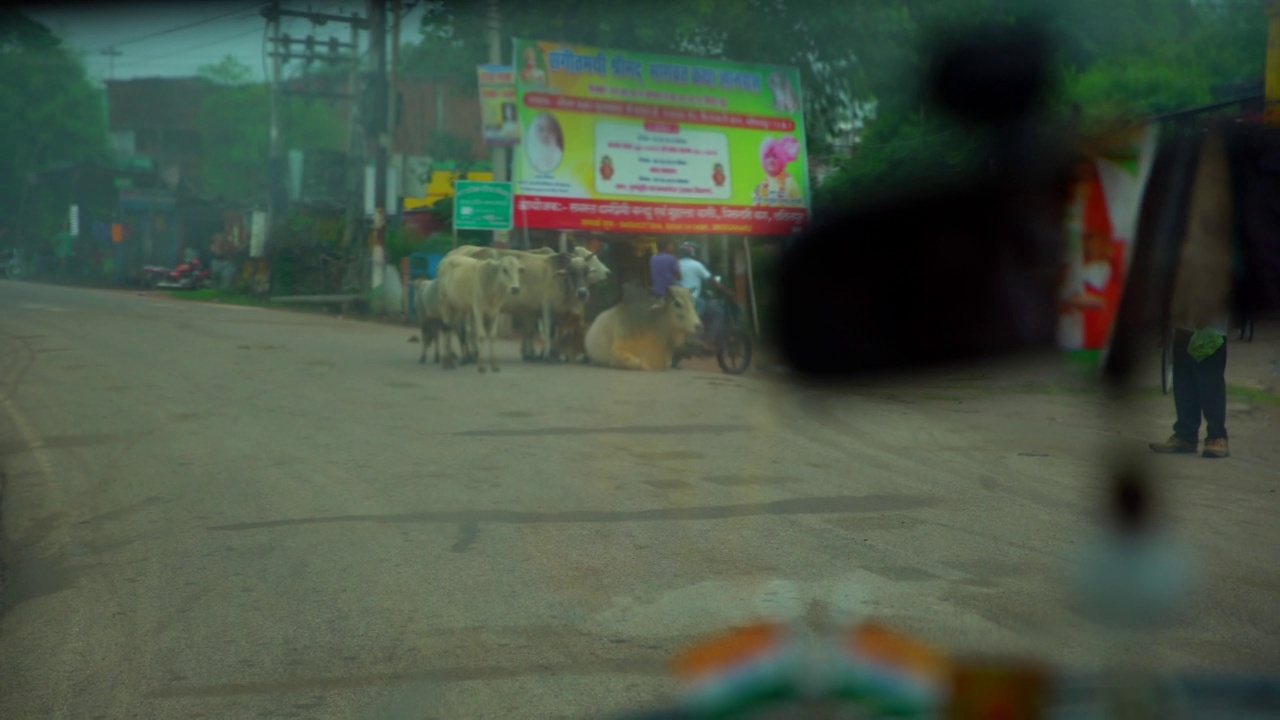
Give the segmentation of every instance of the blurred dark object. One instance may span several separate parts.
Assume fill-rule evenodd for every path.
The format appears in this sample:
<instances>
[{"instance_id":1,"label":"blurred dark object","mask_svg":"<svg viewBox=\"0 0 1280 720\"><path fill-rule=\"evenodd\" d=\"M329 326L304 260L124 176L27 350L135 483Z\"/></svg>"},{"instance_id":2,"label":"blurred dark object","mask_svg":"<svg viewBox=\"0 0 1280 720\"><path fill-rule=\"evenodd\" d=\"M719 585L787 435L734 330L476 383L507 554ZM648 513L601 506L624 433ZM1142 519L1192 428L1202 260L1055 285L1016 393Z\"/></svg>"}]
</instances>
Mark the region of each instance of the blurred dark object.
<instances>
[{"instance_id":1,"label":"blurred dark object","mask_svg":"<svg viewBox=\"0 0 1280 720\"><path fill-rule=\"evenodd\" d=\"M1043 106L1050 88L1050 53L1046 37L1036 31L999 28L986 31L981 39L963 38L942 43L932 65L928 82L929 95L939 106L967 122L988 125L1013 124L1027 118Z\"/></svg>"},{"instance_id":2,"label":"blurred dark object","mask_svg":"<svg viewBox=\"0 0 1280 720\"><path fill-rule=\"evenodd\" d=\"M1170 323L1169 306L1183 239L1186 233L1193 184L1195 179L1202 139L1199 135L1182 135L1160 144L1139 209L1139 218L1125 290L1116 316L1113 342L1104 367L1105 377L1119 390L1142 360L1152 344L1136 341L1153 333L1161 333Z\"/></svg>"},{"instance_id":3,"label":"blurred dark object","mask_svg":"<svg viewBox=\"0 0 1280 720\"><path fill-rule=\"evenodd\" d=\"M1175 136L1161 144L1142 201L1130 272L1113 333L1114 340L1105 367L1106 376L1117 386L1128 380L1133 367L1141 367L1150 343L1145 341L1170 324L1170 304L1188 230L1191 197L1205 140L1212 133L1220 133L1225 144L1231 175L1233 236L1233 316L1251 321L1280 311L1280 130L1249 123L1221 121L1204 125L1199 132Z\"/></svg>"},{"instance_id":4,"label":"blurred dark object","mask_svg":"<svg viewBox=\"0 0 1280 720\"><path fill-rule=\"evenodd\" d=\"M854 207L799 238L783 256L777 280L780 351L794 369L814 379L829 379L922 368L1055 348L1058 284L1063 255L1063 221L1071 195L1076 156L1070 135L1037 120L1046 84L1048 51L1037 33L1017 33L1003 28L952 43L936 57L932 93L947 111L991 129L990 162L956 183Z\"/></svg>"},{"instance_id":5,"label":"blurred dark object","mask_svg":"<svg viewBox=\"0 0 1280 720\"><path fill-rule=\"evenodd\" d=\"M1243 318L1254 318L1280 311L1280 129L1238 123L1228 130L1226 138L1231 167L1233 190L1236 197L1237 249L1238 271L1236 279L1236 312Z\"/></svg>"}]
</instances>

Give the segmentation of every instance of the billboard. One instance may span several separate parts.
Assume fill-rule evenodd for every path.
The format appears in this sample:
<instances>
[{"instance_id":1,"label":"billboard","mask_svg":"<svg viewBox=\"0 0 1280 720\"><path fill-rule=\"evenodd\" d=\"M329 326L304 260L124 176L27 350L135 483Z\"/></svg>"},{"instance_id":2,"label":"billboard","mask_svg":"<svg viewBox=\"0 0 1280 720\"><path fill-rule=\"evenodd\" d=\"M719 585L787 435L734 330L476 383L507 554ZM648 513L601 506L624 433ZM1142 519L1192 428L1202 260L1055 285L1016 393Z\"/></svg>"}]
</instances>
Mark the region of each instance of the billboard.
<instances>
[{"instance_id":1,"label":"billboard","mask_svg":"<svg viewBox=\"0 0 1280 720\"><path fill-rule=\"evenodd\" d=\"M478 85L481 107L482 132L485 143L491 146L508 146L518 144L520 136L520 127L517 121L516 102L516 90L514 82L514 72L512 66L490 65L479 65L477 70L478 74Z\"/></svg>"},{"instance_id":2,"label":"billboard","mask_svg":"<svg viewBox=\"0 0 1280 720\"><path fill-rule=\"evenodd\" d=\"M1060 347L1071 352L1101 353L1108 347L1129 271L1133 242L1137 232L1138 214L1155 155L1158 132L1156 126L1143 126L1125 132L1111 139L1110 145L1082 162L1068 218L1064 281L1061 288L1061 305L1058 327ZM1093 354L1081 358L1092 364Z\"/></svg>"},{"instance_id":3,"label":"billboard","mask_svg":"<svg viewBox=\"0 0 1280 720\"><path fill-rule=\"evenodd\" d=\"M786 235L804 230L809 218L809 179L798 72L793 68L625 52L559 43L515 39L514 44L518 116L523 138L512 165L518 227L634 233L718 233L748 235Z\"/></svg>"}]
</instances>

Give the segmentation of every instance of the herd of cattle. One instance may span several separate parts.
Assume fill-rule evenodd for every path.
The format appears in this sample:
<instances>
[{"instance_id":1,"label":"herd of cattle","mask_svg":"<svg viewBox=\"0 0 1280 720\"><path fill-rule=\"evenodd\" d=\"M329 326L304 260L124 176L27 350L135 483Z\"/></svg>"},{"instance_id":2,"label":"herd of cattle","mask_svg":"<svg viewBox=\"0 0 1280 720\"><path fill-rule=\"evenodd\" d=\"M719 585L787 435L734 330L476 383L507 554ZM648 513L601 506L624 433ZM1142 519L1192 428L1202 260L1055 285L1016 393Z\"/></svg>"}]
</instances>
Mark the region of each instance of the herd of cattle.
<instances>
[{"instance_id":1,"label":"herd of cattle","mask_svg":"<svg viewBox=\"0 0 1280 720\"><path fill-rule=\"evenodd\" d=\"M593 253L581 247L567 253L544 249L527 251L465 246L453 250L440 262L435 279L417 280L414 289L415 309L421 325L422 353L419 362L426 364L428 345L435 345L434 359L445 369L455 369L460 362L475 361L479 372L499 369L493 352L498 316L505 312L521 329L521 353L524 360L575 361L628 369L665 370L671 367L673 352L701 334L702 328L689 290L672 286L661 299L633 285L624 285L622 301L598 315L587 327L585 311L591 287L605 281L611 272ZM481 344L487 351L485 361L481 359ZM457 338L461 356L452 347Z\"/></svg>"}]
</instances>

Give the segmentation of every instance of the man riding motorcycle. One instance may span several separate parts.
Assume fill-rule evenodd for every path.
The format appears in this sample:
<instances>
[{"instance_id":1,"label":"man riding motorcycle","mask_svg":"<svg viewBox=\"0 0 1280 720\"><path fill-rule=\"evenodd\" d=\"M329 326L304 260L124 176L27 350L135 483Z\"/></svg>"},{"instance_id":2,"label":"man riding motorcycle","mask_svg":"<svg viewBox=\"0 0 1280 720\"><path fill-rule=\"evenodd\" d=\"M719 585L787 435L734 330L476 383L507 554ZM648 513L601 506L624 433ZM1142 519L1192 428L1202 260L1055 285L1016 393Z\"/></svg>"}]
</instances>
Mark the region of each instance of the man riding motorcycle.
<instances>
[{"instance_id":1,"label":"man riding motorcycle","mask_svg":"<svg viewBox=\"0 0 1280 720\"><path fill-rule=\"evenodd\" d=\"M679 286L688 289L695 300L697 313L704 326L704 346L709 350L713 350L719 340L724 318L723 307L718 303L709 302L700 294L705 283L728 296L729 292L696 257L697 249L693 243L685 242L679 246L679 258L680 277L678 281Z\"/></svg>"}]
</instances>

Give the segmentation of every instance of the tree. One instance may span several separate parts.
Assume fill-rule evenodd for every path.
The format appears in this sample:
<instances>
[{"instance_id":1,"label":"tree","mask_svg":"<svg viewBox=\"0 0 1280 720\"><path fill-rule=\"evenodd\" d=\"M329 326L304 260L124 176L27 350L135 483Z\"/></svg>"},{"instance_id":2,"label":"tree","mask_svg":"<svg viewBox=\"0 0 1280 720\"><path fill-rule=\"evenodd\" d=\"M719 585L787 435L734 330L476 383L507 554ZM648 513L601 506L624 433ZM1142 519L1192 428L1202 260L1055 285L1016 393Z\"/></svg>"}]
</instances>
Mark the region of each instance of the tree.
<instances>
[{"instance_id":1,"label":"tree","mask_svg":"<svg viewBox=\"0 0 1280 720\"><path fill-rule=\"evenodd\" d=\"M270 148L270 90L268 85L251 81L252 69L229 55L219 62L201 67L197 73L217 86L205 99L197 122L206 151L204 158L204 190L211 195L248 202L264 201L268 192L268 163ZM319 102L308 103L297 96L283 96L280 103L280 120L285 147L343 150L344 123L330 104Z\"/></svg>"},{"instance_id":2,"label":"tree","mask_svg":"<svg viewBox=\"0 0 1280 720\"><path fill-rule=\"evenodd\" d=\"M855 10L818 0L706 0L608 4L589 0L546 0L534 3L502 2L503 36L553 40L634 51L671 54L794 66L800 71L810 145L818 144L850 116L852 99L869 94L865 77L876 76L876 67L860 63L849 37L858 34L879 39L895 35L869 23L899 19L893 14L901 0L875 0L864 4L872 10ZM474 84L474 65L486 61L485 3L458 0L436 0L423 17L423 38L415 64L461 83Z\"/></svg>"},{"instance_id":3,"label":"tree","mask_svg":"<svg viewBox=\"0 0 1280 720\"><path fill-rule=\"evenodd\" d=\"M65 214L64 206L43 194L32 191L28 181L31 174L56 164L106 159L108 143L104 94L89 81L84 66L49 28L12 9L0 10L0 118L0 224L9 239L23 234L46 238L55 232Z\"/></svg>"},{"instance_id":4,"label":"tree","mask_svg":"<svg viewBox=\"0 0 1280 720\"><path fill-rule=\"evenodd\" d=\"M1052 13L1038 0L1007 0L989 15L1015 25L1038 22L1047 27L1058 48L1054 69L1061 82L1056 100L1060 111L1073 102L1081 107L1086 123L1122 117L1143 117L1211 102L1216 86L1262 78L1266 43L1265 0L1239 0L1152 2L1148 0L1085 0L1056 4ZM818 192L815 207L825 208L898 182L955 169L972 159L974 138L936 118L910 117L911 92L887 90L871 81L868 87L885 102L875 123L861 136L857 156L832 175ZM918 27L904 33L916 47L922 47L927 35ZM949 0L930 6L939 13L963 6ZM922 65L916 64L907 87L918 85Z\"/></svg>"}]
</instances>

